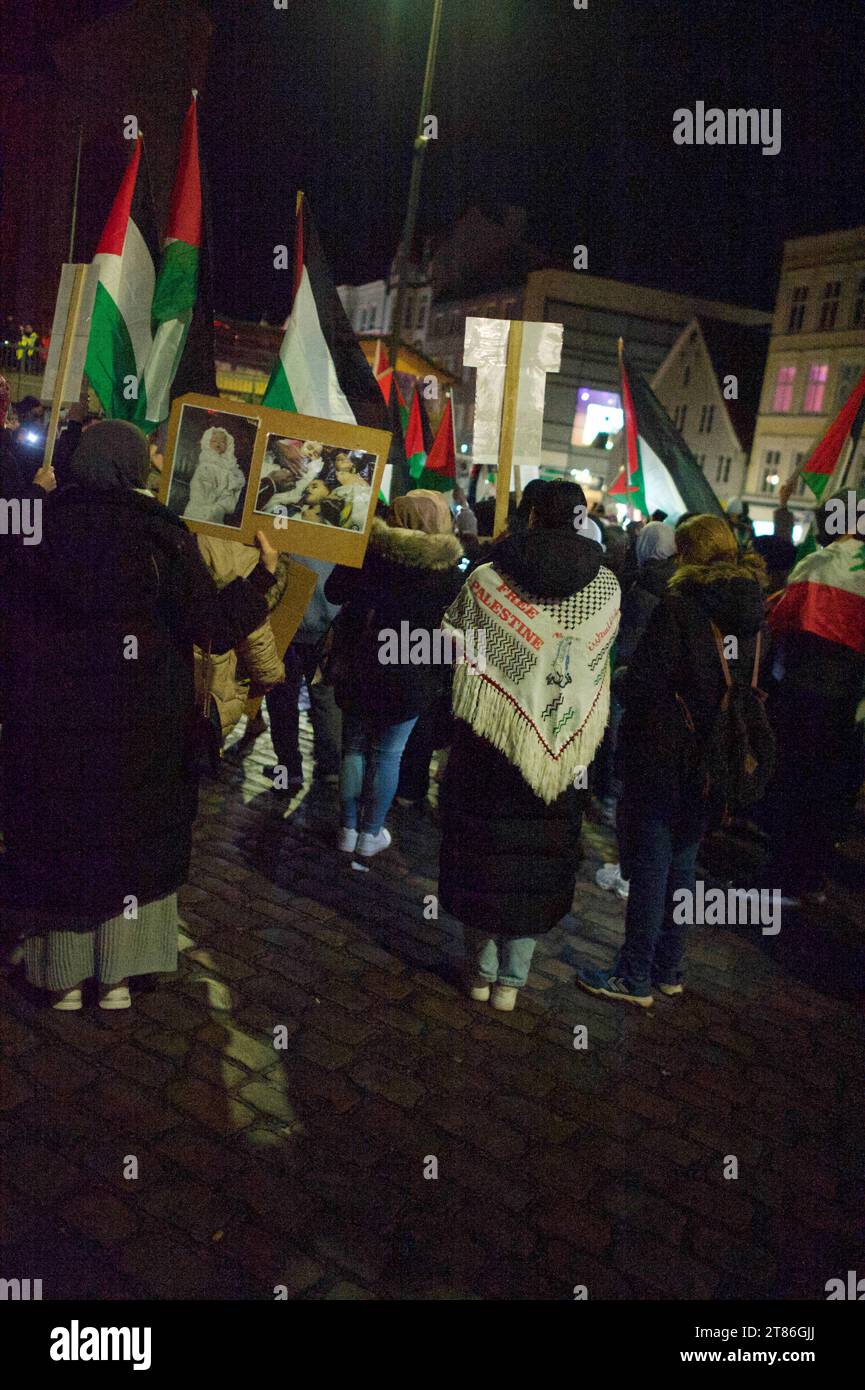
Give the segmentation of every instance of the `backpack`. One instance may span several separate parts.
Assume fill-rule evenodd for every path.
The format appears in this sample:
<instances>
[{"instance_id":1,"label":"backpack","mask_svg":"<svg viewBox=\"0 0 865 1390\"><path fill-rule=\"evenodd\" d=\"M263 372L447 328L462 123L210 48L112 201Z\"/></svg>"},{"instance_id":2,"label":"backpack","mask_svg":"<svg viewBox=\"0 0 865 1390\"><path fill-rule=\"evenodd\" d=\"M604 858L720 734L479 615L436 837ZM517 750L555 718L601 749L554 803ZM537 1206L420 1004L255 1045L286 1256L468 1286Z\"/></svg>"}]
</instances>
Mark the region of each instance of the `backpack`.
<instances>
[{"instance_id":1,"label":"backpack","mask_svg":"<svg viewBox=\"0 0 865 1390\"><path fill-rule=\"evenodd\" d=\"M776 741L765 710L766 693L757 687L763 633L758 633L752 675L748 686L734 680L724 651L722 634L713 622L712 630L725 681L725 687L718 713L706 744L704 760L709 792L728 807L752 805L763 798L774 774L776 757Z\"/></svg>"}]
</instances>

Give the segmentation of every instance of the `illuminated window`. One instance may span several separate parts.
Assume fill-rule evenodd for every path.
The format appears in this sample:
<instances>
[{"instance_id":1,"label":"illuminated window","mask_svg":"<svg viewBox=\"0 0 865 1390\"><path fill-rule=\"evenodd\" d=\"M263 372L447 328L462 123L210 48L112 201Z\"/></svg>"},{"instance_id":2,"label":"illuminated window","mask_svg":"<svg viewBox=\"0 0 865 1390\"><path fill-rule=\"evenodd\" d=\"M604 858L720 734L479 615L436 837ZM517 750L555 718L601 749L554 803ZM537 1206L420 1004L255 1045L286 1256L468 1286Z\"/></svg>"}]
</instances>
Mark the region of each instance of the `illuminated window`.
<instances>
[{"instance_id":1,"label":"illuminated window","mask_svg":"<svg viewBox=\"0 0 865 1390\"><path fill-rule=\"evenodd\" d=\"M778 369L773 400L773 413L785 413L791 411L796 371L796 366L783 366Z\"/></svg>"},{"instance_id":2,"label":"illuminated window","mask_svg":"<svg viewBox=\"0 0 865 1390\"><path fill-rule=\"evenodd\" d=\"M826 331L834 328L836 319L841 285L840 281L827 282L824 287L820 313L819 330Z\"/></svg>"},{"instance_id":3,"label":"illuminated window","mask_svg":"<svg viewBox=\"0 0 865 1390\"><path fill-rule=\"evenodd\" d=\"M800 331L802 327L808 294L808 287L798 287L793 290L787 332L792 333Z\"/></svg>"},{"instance_id":4,"label":"illuminated window","mask_svg":"<svg viewBox=\"0 0 865 1390\"><path fill-rule=\"evenodd\" d=\"M809 370L808 381L805 394L804 409L805 413L821 413L829 369L827 364L812 364Z\"/></svg>"},{"instance_id":5,"label":"illuminated window","mask_svg":"<svg viewBox=\"0 0 865 1390\"><path fill-rule=\"evenodd\" d=\"M780 481L778 471L780 463L780 450L766 451L762 475L761 490L764 494L772 494L776 491Z\"/></svg>"}]
</instances>

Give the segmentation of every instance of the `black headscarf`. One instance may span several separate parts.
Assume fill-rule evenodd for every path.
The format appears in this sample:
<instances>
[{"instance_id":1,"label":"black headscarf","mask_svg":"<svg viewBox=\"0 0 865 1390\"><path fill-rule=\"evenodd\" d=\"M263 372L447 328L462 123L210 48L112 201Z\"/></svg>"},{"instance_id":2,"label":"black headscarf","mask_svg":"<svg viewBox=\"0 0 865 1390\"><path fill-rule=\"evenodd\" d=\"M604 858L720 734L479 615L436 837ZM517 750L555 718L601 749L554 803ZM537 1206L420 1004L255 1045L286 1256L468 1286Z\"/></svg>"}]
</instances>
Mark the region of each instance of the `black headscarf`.
<instances>
[{"instance_id":1,"label":"black headscarf","mask_svg":"<svg viewBox=\"0 0 865 1390\"><path fill-rule=\"evenodd\" d=\"M141 431L131 423L118 420L103 420L93 425L84 432L71 462L71 479L85 489L101 491L122 487L141 488L146 484L150 461L147 441Z\"/></svg>"}]
</instances>

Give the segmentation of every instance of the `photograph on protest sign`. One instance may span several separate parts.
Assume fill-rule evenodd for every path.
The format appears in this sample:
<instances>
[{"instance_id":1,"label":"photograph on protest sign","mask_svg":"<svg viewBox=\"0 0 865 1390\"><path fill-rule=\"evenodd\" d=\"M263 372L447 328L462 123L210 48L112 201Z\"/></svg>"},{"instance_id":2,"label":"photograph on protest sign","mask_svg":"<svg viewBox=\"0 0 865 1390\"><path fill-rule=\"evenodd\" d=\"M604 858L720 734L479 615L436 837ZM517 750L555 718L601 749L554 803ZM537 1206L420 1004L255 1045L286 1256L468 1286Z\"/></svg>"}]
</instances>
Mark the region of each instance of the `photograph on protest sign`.
<instances>
[{"instance_id":1,"label":"photograph on protest sign","mask_svg":"<svg viewBox=\"0 0 865 1390\"><path fill-rule=\"evenodd\" d=\"M362 449L326 445L319 440L292 438L272 434L267 438L255 510L260 515L289 518L300 522L358 532L366 530L373 500L372 485L378 456Z\"/></svg>"},{"instance_id":2,"label":"photograph on protest sign","mask_svg":"<svg viewBox=\"0 0 865 1390\"><path fill-rule=\"evenodd\" d=\"M166 467L167 507L186 521L228 527L240 532L250 480L259 420L255 418L183 403Z\"/></svg>"}]
</instances>

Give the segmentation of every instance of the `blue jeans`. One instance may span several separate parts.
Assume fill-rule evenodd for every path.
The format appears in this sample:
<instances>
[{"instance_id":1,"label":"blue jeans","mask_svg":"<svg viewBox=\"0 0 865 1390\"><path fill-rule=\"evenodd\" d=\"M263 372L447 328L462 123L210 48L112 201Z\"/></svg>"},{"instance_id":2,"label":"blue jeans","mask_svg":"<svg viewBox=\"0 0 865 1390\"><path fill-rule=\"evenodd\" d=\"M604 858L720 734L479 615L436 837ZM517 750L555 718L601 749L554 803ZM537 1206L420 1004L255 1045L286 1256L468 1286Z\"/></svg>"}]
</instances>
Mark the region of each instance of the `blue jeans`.
<instances>
[{"instance_id":1,"label":"blue jeans","mask_svg":"<svg viewBox=\"0 0 865 1390\"><path fill-rule=\"evenodd\" d=\"M618 824L623 871L627 869L630 885L626 916L625 939L615 967L615 973L627 980L635 993L649 994L653 983L677 984L681 981L686 925L674 923L672 895L680 888L695 892L696 861L702 833L695 834L693 823L682 831L654 811L635 809L624 817L620 803Z\"/></svg>"},{"instance_id":2,"label":"blue jeans","mask_svg":"<svg viewBox=\"0 0 865 1390\"><path fill-rule=\"evenodd\" d=\"M494 983L521 988L526 984L535 948L537 943L535 938L491 938L488 934L467 929L465 933L467 952L474 952L476 973L490 984Z\"/></svg>"},{"instance_id":3,"label":"blue jeans","mask_svg":"<svg viewBox=\"0 0 865 1390\"><path fill-rule=\"evenodd\" d=\"M418 716L400 722L388 724L366 714L345 712L343 716L343 742L340 787L343 828L357 829L362 833L379 834L397 789L401 756Z\"/></svg>"}]
</instances>

